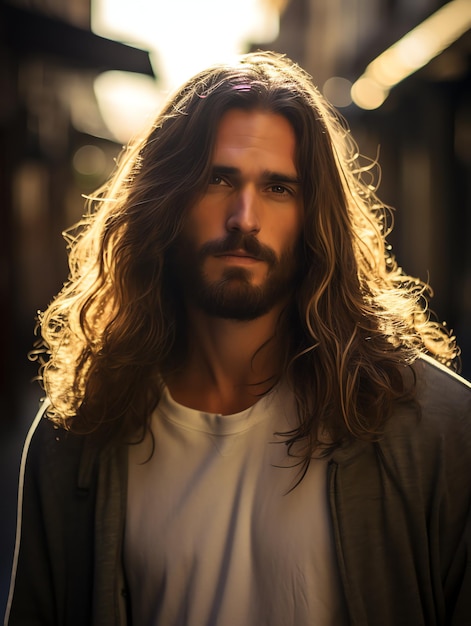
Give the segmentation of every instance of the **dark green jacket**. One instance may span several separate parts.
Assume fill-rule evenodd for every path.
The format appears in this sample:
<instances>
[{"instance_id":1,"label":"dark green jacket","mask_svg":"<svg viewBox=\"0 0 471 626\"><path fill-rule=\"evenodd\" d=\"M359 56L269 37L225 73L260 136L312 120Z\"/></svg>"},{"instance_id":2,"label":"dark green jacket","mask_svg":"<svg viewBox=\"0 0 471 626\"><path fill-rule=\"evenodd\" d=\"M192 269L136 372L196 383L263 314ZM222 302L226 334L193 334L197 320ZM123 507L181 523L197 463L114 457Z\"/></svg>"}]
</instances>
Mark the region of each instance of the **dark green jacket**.
<instances>
[{"instance_id":1,"label":"dark green jacket","mask_svg":"<svg viewBox=\"0 0 471 626\"><path fill-rule=\"evenodd\" d=\"M425 357L414 365L417 377L417 399L421 407L421 419L412 405L398 404L381 441L372 444L357 442L337 451L328 464L328 490L337 557L350 625L355 626L471 626L471 573L470 562L471 530L471 386ZM48 420L38 417L28 437L22 464L20 495L23 500L10 597L6 621L11 626L113 626L130 624L122 554L126 499L127 454L124 446L97 450L88 441L54 428Z\"/></svg>"}]
</instances>

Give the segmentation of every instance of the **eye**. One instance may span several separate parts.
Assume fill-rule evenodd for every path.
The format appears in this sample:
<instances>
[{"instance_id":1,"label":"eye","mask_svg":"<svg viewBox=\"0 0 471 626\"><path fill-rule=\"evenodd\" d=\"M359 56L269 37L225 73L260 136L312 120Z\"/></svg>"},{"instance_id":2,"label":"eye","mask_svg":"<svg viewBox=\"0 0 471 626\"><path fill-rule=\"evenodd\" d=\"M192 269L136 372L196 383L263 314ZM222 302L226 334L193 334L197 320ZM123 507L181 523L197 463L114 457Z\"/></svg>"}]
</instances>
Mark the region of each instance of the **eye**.
<instances>
[{"instance_id":1,"label":"eye","mask_svg":"<svg viewBox=\"0 0 471 626\"><path fill-rule=\"evenodd\" d=\"M288 188L283 185L279 184L273 184L275 185L270 185L269 190L271 192L275 194L281 195L285 195L288 194L292 195L292 191Z\"/></svg>"},{"instance_id":2,"label":"eye","mask_svg":"<svg viewBox=\"0 0 471 626\"><path fill-rule=\"evenodd\" d=\"M228 183L221 175L217 174L213 174L210 178L209 184L219 186L228 185Z\"/></svg>"}]
</instances>

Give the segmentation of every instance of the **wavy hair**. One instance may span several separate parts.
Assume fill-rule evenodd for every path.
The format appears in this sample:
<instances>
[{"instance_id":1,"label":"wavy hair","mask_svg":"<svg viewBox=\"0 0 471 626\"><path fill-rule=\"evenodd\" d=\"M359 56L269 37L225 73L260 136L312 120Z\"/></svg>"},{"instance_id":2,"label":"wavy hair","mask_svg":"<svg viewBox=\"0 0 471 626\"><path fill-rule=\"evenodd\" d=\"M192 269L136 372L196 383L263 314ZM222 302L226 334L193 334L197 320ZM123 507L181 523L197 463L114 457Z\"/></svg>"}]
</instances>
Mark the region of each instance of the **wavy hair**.
<instances>
[{"instance_id":1,"label":"wavy hair","mask_svg":"<svg viewBox=\"0 0 471 626\"><path fill-rule=\"evenodd\" d=\"M291 123L296 135L296 163L302 186L304 213L302 269L289 320L290 347L283 370L297 399L299 426L289 434L289 443L302 442L306 460L320 445L319 431L327 432L332 448L351 438L378 439L395 400L404 396L403 371L423 351L450 366L459 353L454 339L443 326L431 320L427 310L428 286L402 272L385 241L392 222L389 209L377 197L372 172L376 163L363 161L345 123L312 84L309 76L284 56L271 53L253 53L240 57L236 63L213 66L190 79L166 104L147 134L125 149L112 178L88 203L87 215L68 237L70 276L63 289L39 319L42 338L38 350L42 379L50 402L49 417L66 428L103 437L129 437L146 431L150 414L160 399L162 378L185 339L185 321L172 293L172 281L167 270L168 255L181 230L186 210L205 189L209 181L211 156L219 121L229 108L258 109L281 114Z\"/></svg>"}]
</instances>

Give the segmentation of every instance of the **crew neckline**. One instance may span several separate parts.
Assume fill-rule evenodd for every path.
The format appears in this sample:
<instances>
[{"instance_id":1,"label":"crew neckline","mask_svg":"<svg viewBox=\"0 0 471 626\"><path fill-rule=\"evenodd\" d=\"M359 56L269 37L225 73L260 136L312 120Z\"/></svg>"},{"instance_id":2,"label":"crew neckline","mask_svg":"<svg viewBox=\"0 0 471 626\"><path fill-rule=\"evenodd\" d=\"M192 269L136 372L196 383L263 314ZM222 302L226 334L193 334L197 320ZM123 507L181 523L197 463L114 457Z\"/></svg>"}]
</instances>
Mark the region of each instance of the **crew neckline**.
<instances>
[{"instance_id":1,"label":"crew neckline","mask_svg":"<svg viewBox=\"0 0 471 626\"><path fill-rule=\"evenodd\" d=\"M162 396L156 411L166 420L184 428L216 435L228 435L242 433L268 418L269 414L268 409L278 392L277 386L259 399L253 405L242 411L227 415L202 411L188 407L177 402L171 395L169 389L165 386L162 391Z\"/></svg>"}]
</instances>

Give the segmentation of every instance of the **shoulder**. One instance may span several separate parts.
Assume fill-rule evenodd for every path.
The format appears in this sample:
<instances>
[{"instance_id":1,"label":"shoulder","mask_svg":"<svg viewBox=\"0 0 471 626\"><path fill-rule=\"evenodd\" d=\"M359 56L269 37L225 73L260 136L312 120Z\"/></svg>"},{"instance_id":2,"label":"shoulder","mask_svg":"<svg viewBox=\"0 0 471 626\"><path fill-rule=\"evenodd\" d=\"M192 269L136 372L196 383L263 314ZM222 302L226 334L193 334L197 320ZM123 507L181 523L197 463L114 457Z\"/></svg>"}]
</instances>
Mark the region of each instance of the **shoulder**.
<instances>
[{"instance_id":1,"label":"shoulder","mask_svg":"<svg viewBox=\"0 0 471 626\"><path fill-rule=\"evenodd\" d=\"M85 436L79 436L67 431L53 423L46 415L49 404L47 398L43 403L36 416L27 435L24 446L22 462L22 473L26 474L33 483L42 484L49 484L52 490L59 491L63 488L68 489L72 482L79 486L90 481L98 456L98 452Z\"/></svg>"},{"instance_id":2,"label":"shoulder","mask_svg":"<svg viewBox=\"0 0 471 626\"><path fill-rule=\"evenodd\" d=\"M428 356L423 355L411 366L415 381L414 388L414 401L410 403L397 402L390 424L390 429L404 428L410 420L408 418L411 410L418 413L419 425L410 424L412 429L418 428L422 437L428 432L437 435L471 435L471 384L461 377Z\"/></svg>"},{"instance_id":3,"label":"shoulder","mask_svg":"<svg viewBox=\"0 0 471 626\"><path fill-rule=\"evenodd\" d=\"M427 356L423 356L413 364L412 369L415 380L413 400L396 404L391 417L386 425L384 436L378 444L384 458L389 459L396 467L401 466L415 472L419 468L431 476L441 469L449 475L460 476L460 483L464 479L469 483L469 472L471 468L471 387L470 383Z\"/></svg>"},{"instance_id":4,"label":"shoulder","mask_svg":"<svg viewBox=\"0 0 471 626\"><path fill-rule=\"evenodd\" d=\"M468 410L468 419L471 406L471 383L428 356L424 355L414 363L413 368L416 378L416 395L419 403L435 413L441 411L458 415Z\"/></svg>"},{"instance_id":5,"label":"shoulder","mask_svg":"<svg viewBox=\"0 0 471 626\"><path fill-rule=\"evenodd\" d=\"M58 456L62 456L70 457L70 455L79 454L82 447L82 442L76 437L51 421L47 416L47 410L50 402L46 399L44 399L37 413L30 428L25 441L25 451L31 459L37 462L43 462L47 459L51 459Z\"/></svg>"}]
</instances>

